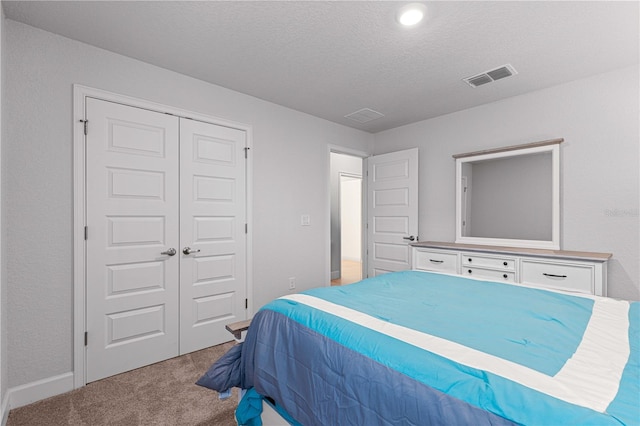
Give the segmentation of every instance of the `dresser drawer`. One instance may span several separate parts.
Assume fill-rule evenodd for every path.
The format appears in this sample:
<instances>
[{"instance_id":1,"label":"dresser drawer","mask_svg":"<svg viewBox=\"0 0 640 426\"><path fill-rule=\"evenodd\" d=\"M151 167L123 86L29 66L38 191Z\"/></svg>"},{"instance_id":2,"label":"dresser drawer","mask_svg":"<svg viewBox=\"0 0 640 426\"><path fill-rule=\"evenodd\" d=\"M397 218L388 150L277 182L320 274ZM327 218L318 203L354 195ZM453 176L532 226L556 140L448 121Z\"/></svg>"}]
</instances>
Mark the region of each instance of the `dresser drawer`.
<instances>
[{"instance_id":1,"label":"dresser drawer","mask_svg":"<svg viewBox=\"0 0 640 426\"><path fill-rule=\"evenodd\" d=\"M523 259L521 265L521 283L528 285L532 285L568 291L578 292L590 294L594 294L594 287L595 271L592 265L543 261L528 259Z\"/></svg>"},{"instance_id":2,"label":"dresser drawer","mask_svg":"<svg viewBox=\"0 0 640 426\"><path fill-rule=\"evenodd\" d=\"M416 249L414 253L414 261L413 268L419 270L442 272L457 274L457 266L458 254L445 251L430 250L422 249Z\"/></svg>"},{"instance_id":3,"label":"dresser drawer","mask_svg":"<svg viewBox=\"0 0 640 426\"><path fill-rule=\"evenodd\" d=\"M509 271L499 271L490 269L486 269L469 267L464 266L461 271L461 275L478 278L490 280L498 282L502 282L515 283L516 281L515 276L515 272Z\"/></svg>"},{"instance_id":4,"label":"dresser drawer","mask_svg":"<svg viewBox=\"0 0 640 426\"><path fill-rule=\"evenodd\" d=\"M503 257L481 256L475 254L463 253L461 259L463 268L468 267L472 267L489 268L498 270L515 271L516 260L515 258Z\"/></svg>"}]
</instances>

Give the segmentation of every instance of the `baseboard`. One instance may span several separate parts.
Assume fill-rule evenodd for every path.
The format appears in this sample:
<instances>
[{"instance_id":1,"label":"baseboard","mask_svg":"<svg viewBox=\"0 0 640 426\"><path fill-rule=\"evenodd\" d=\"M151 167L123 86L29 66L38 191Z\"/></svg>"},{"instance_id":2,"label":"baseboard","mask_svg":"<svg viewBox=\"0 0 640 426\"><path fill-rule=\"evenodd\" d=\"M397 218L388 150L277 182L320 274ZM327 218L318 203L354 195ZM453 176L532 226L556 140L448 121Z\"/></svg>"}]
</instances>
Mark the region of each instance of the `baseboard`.
<instances>
[{"instance_id":1,"label":"baseboard","mask_svg":"<svg viewBox=\"0 0 640 426\"><path fill-rule=\"evenodd\" d=\"M74 376L72 372L67 373L36 381L9 389L8 393L9 405L8 409L17 408L34 402L70 391L74 389Z\"/></svg>"},{"instance_id":2,"label":"baseboard","mask_svg":"<svg viewBox=\"0 0 640 426\"><path fill-rule=\"evenodd\" d=\"M10 409L9 402L9 392L7 392L4 397L2 401L2 403L0 407L0 420L1 418L0 425L2 426L6 426Z\"/></svg>"}]
</instances>

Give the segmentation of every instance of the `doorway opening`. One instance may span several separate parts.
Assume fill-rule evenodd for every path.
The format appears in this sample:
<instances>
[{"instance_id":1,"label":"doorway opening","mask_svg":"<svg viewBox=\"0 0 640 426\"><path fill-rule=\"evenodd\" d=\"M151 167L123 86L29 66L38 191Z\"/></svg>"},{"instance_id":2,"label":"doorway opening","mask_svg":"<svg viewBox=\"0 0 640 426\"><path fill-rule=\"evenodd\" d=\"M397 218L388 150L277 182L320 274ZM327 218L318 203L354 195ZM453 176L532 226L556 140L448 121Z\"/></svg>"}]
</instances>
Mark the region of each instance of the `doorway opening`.
<instances>
[{"instance_id":1,"label":"doorway opening","mask_svg":"<svg viewBox=\"0 0 640 426\"><path fill-rule=\"evenodd\" d=\"M331 181L331 285L341 285L360 281L363 277L363 166L364 162L362 157L342 153L330 152Z\"/></svg>"}]
</instances>

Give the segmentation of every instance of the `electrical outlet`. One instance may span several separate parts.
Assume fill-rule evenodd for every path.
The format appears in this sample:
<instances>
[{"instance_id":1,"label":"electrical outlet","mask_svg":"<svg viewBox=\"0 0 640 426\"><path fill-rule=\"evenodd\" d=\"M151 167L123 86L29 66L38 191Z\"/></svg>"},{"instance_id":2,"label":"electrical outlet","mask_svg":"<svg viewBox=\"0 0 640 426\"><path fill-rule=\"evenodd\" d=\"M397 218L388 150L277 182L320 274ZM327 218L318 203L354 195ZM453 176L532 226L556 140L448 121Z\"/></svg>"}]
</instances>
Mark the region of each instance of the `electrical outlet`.
<instances>
[{"instance_id":1,"label":"electrical outlet","mask_svg":"<svg viewBox=\"0 0 640 426\"><path fill-rule=\"evenodd\" d=\"M292 290L296 288L296 278L294 277L290 277L289 280L289 289Z\"/></svg>"}]
</instances>

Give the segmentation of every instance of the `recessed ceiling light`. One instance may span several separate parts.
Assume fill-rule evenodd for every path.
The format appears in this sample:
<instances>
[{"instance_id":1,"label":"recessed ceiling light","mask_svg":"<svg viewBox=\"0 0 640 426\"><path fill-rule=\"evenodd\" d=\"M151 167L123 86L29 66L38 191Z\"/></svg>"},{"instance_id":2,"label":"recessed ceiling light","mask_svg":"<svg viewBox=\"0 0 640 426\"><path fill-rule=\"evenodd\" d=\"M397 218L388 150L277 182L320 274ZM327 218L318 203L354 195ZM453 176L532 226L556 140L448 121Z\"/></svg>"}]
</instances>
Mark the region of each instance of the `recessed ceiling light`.
<instances>
[{"instance_id":1,"label":"recessed ceiling light","mask_svg":"<svg viewBox=\"0 0 640 426\"><path fill-rule=\"evenodd\" d=\"M404 6L399 9L396 16L399 23L405 26L413 26L417 24L422 21L426 13L426 6L421 3L412 3Z\"/></svg>"}]
</instances>

